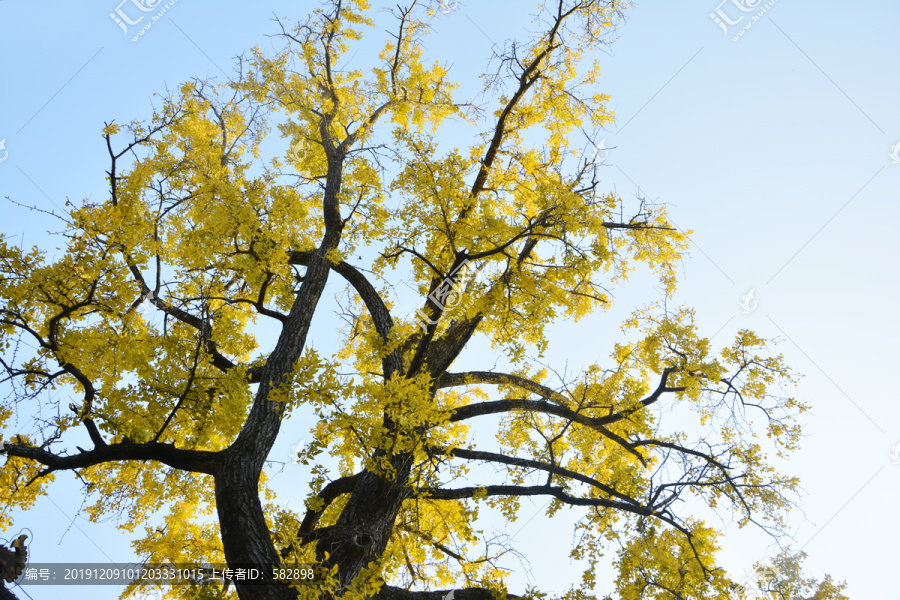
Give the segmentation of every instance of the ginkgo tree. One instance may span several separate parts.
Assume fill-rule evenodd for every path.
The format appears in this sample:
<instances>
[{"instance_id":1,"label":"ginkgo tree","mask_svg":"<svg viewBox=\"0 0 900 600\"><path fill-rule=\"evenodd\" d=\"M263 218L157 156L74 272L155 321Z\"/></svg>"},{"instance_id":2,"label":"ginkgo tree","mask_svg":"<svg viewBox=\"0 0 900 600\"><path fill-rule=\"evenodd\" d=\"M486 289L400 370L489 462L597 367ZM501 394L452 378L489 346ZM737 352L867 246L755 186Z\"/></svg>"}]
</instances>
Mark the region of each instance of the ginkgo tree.
<instances>
[{"instance_id":1,"label":"ginkgo tree","mask_svg":"<svg viewBox=\"0 0 900 600\"><path fill-rule=\"evenodd\" d=\"M345 69L351 49L379 32L369 0L331 0L295 25L276 22L280 51L254 50L240 58L228 82L192 81L165 95L150 120L106 124L101 133L109 155L108 197L68 207L64 249L51 260L45 250L0 242L0 335L7 388L0 491L7 505L26 509L51 489L55 473L72 470L86 486L92 520L118 513L146 562L263 564L264 586L239 582L164 589L168 597L439 599L452 592L458 600L542 595L540 590L507 590L506 576L477 521L481 508L515 519L523 497L545 497L548 517L566 506L580 513L572 555L585 569L564 598L723 599L741 588L717 564L721 533L688 509L700 505L779 534L799 482L774 470L765 453L790 454L801 437L796 417L808 408L787 392L795 377L769 342L746 330L719 350L697 330L692 309L668 307L688 237L671 224L664 207L639 200L630 206L600 184L594 133L614 120L598 84L597 46L609 42L626 4L613 0L553 0L536 8L530 38L508 42L491 60L478 96L460 99L446 65L425 62L421 43L437 8L417 1L390 9L393 26L371 68ZM549 343L547 325L611 306L611 289L641 265L659 276L661 300L634 312L609 358L573 377L554 376L539 362ZM296 411L317 415L302 459L312 467L304 512L285 509L266 484L264 470L284 419ZM350 297L339 352L323 356L308 343L312 320L337 309L323 294L327 282L344 284ZM797 580L778 598L799 599L818 583L800 578L796 557L784 555L784 571ZM616 582L597 581L603 550L618 545ZM33 435L20 434L8 425L14 407L34 409ZM269 566L312 564L314 580L276 578ZM398 281L414 288L421 308L410 311L393 292ZM447 129L477 132L459 148L439 142ZM279 330L271 352L261 352L260 326L267 323ZM818 600L844 598L830 579L818 587ZM464 352L477 337L489 341L494 354ZM265 158L276 136L291 150ZM460 371L461 358L485 368Z\"/></svg>"}]
</instances>

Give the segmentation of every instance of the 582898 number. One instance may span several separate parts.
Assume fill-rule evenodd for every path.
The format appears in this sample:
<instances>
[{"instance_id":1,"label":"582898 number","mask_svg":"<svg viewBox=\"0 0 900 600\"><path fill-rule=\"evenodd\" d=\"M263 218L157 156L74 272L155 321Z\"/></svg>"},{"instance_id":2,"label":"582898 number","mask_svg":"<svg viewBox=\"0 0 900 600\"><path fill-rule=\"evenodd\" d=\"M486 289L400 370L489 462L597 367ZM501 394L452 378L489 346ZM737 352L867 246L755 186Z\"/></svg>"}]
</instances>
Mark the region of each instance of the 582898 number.
<instances>
[{"instance_id":1,"label":"582898 number","mask_svg":"<svg viewBox=\"0 0 900 600\"><path fill-rule=\"evenodd\" d=\"M314 577L314 570L311 568L273 568L272 575L276 580L286 581L303 580L312 580Z\"/></svg>"}]
</instances>

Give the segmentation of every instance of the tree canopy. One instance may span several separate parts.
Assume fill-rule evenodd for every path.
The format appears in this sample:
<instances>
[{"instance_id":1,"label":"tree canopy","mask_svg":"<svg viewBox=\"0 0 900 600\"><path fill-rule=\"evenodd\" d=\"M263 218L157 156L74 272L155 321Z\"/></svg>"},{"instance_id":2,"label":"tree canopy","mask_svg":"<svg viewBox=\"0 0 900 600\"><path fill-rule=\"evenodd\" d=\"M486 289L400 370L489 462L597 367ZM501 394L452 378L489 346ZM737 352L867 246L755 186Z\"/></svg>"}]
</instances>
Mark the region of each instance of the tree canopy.
<instances>
[{"instance_id":1,"label":"tree canopy","mask_svg":"<svg viewBox=\"0 0 900 600\"><path fill-rule=\"evenodd\" d=\"M8 396L2 403L5 463L0 472L5 503L25 509L52 489L54 474L73 470L85 484L91 519L118 513L148 563L315 564L316 579L193 590L202 597L439 599L453 590L458 600L542 595L540 590L510 590L489 539L474 524L482 506L515 519L523 497L546 496L548 516L568 506L581 511L571 555L586 567L564 598L723 599L742 589L717 564L721 532L690 510L698 501L713 511L779 534L799 481L777 471L765 453L783 457L798 447L798 416L809 408L789 393L795 376L768 341L745 329L720 349L698 331L691 308L668 306L689 234L673 227L664 207L639 199L631 203L602 188L595 135L615 118L598 86L596 48L611 41L626 4L615 0L559 0L537 7L530 37L505 43L486 67L478 95L461 99L446 63L425 64L422 46L436 7L417 1L390 10L393 26L371 68L344 68L355 45L381 34L368 0L330 0L294 26L276 22L280 52L253 50L238 60L233 78L222 82L194 80L165 95L150 120L105 124L101 132L109 155L107 198L70 205L60 255L0 241L0 335ZM609 358L574 376L559 375L539 360L550 344L548 325L610 307L612 289L637 268L650 268L660 282L661 298L634 312ZM305 512L288 511L266 485L264 469L284 419L302 408L317 415L301 458L313 467ZM799 553L777 558L782 578L769 583L771 598L841 599L842 585L801 578ZM309 344L313 318L338 308L346 320L338 353L324 356ZM595 576L605 548L617 548L614 591ZM350 303L337 307L322 295L328 280L346 285ZM9 429L12 411L32 411L31 436ZM413 286L420 308L411 312L393 290L400 281ZM440 140L448 130L476 132L467 143L451 148ZM278 330L272 351L260 336L264 323ZM475 338L489 340L494 356L470 351ZM272 139L286 140L289 151L272 155ZM462 360L484 368L459 370Z\"/></svg>"}]
</instances>

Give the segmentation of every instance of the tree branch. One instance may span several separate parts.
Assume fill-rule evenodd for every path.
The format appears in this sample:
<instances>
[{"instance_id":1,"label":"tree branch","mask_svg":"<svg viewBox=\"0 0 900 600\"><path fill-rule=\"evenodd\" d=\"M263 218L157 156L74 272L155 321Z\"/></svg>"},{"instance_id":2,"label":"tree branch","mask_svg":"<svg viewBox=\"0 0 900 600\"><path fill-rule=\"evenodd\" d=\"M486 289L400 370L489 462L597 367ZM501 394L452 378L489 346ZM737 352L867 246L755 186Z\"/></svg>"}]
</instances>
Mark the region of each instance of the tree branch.
<instances>
[{"instance_id":1,"label":"tree branch","mask_svg":"<svg viewBox=\"0 0 900 600\"><path fill-rule=\"evenodd\" d=\"M457 408L452 410L449 422L456 422L479 416L515 411L539 412L561 417L573 422L586 426L601 432L604 436L614 441L636 457L646 467L646 462L642 454L635 450L635 445L604 426L604 418L593 418L560 405L542 401L537 401L519 398L477 403Z\"/></svg>"},{"instance_id":2,"label":"tree branch","mask_svg":"<svg viewBox=\"0 0 900 600\"><path fill-rule=\"evenodd\" d=\"M360 271L344 261L331 265L331 269L338 273L343 278L355 289L366 306L371 317L376 331L381 337L384 342L388 342L393 325L393 320L387 307L375 288ZM382 360L383 372L385 379L389 379L402 368L400 349L397 349ZM294 251L289 252L289 263L299 265L308 265L313 251Z\"/></svg>"},{"instance_id":3,"label":"tree branch","mask_svg":"<svg viewBox=\"0 0 900 600\"><path fill-rule=\"evenodd\" d=\"M489 452L477 451L455 448L448 450L442 450L435 447L426 449L433 454L447 455L465 459L492 462L527 468L535 469L562 476L582 482L597 488L606 493L639 507L640 503L629 496L620 492L609 486L581 473L557 466L551 465L538 461Z\"/></svg>"},{"instance_id":4,"label":"tree branch","mask_svg":"<svg viewBox=\"0 0 900 600\"><path fill-rule=\"evenodd\" d=\"M38 477L57 471L85 468L108 462L131 460L153 460L181 470L215 475L219 464L219 453L215 452L179 449L172 444L154 442L141 444L121 443L106 445L70 456L59 456L41 448L17 444L3 443L0 451L10 456L31 459L48 467L39 473Z\"/></svg>"},{"instance_id":5,"label":"tree branch","mask_svg":"<svg viewBox=\"0 0 900 600\"><path fill-rule=\"evenodd\" d=\"M629 503L599 498L585 498L568 495L562 487L554 486L489 485L480 487L467 487L450 489L438 488L422 488L411 496L416 497L437 500L457 500L491 496L534 496L547 495L552 496L564 503L575 506L587 506L611 508L625 511L644 516L654 515L651 507L643 506L636 506Z\"/></svg>"},{"instance_id":6,"label":"tree branch","mask_svg":"<svg viewBox=\"0 0 900 600\"><path fill-rule=\"evenodd\" d=\"M322 514L333 501L343 494L352 493L356 485L360 478L359 474L343 477L329 482L316 496L324 501L324 505L318 510L308 510L298 530L298 537L302 539L310 536ZM291 544L281 550L280 554L282 558L287 557L293 549L293 544Z\"/></svg>"}]
</instances>

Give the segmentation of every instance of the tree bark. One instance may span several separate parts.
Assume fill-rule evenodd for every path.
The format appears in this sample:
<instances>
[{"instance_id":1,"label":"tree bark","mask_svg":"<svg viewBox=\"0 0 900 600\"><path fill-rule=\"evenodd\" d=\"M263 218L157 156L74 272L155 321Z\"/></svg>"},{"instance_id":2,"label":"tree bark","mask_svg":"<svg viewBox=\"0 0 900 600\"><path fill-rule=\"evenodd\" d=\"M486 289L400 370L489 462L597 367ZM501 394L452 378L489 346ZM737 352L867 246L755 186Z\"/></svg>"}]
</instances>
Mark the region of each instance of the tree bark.
<instances>
[{"instance_id":1,"label":"tree bark","mask_svg":"<svg viewBox=\"0 0 900 600\"><path fill-rule=\"evenodd\" d=\"M248 564L258 565L262 568L279 564L280 560L270 536L259 497L259 480L262 468L280 428L282 407L268 398L280 385L287 383L286 379L303 350L312 315L328 276L328 267L324 258L316 256L307 270L307 280L300 292L277 344L266 364L255 400L245 425L234 444L225 451L225 457L215 477L216 501L225 556L229 565ZM296 592L270 578L272 584L264 586L235 582L240 600L286 600L296 598Z\"/></svg>"},{"instance_id":2,"label":"tree bark","mask_svg":"<svg viewBox=\"0 0 900 600\"><path fill-rule=\"evenodd\" d=\"M222 540L228 565L232 568L239 566L252 566L260 569L264 574L265 585L235 582L240 600L295 600L298 594L286 585L272 580L270 567L280 564L280 560L271 539L260 500L258 487L259 473L238 456L229 455L215 480L216 503Z\"/></svg>"},{"instance_id":3,"label":"tree bark","mask_svg":"<svg viewBox=\"0 0 900 600\"><path fill-rule=\"evenodd\" d=\"M302 354L311 323L328 278L331 266L326 256L327 252L337 247L343 225L340 217L338 197L341 188L343 155L334 154L329 156L326 182L323 199L323 215L326 228L320 247L310 256L303 283L294 300L275 347L267 359L249 415L235 441L224 453L224 458L215 475L216 500L225 557L229 565L257 565L265 570L269 584L263 585L235 581L240 600L285 600L297 598L295 591L269 577L271 571L268 567L279 564L280 560L270 536L259 496L259 479L265 462L278 434L285 405L272 397L280 388L291 384L290 378L296 361ZM327 135L327 124L323 124L323 140Z\"/></svg>"},{"instance_id":4,"label":"tree bark","mask_svg":"<svg viewBox=\"0 0 900 600\"><path fill-rule=\"evenodd\" d=\"M397 517L407 493L406 484L410 473L411 457L404 455L393 461L397 471L396 476L390 479L382 478L370 471L363 472L336 523L325 530L317 545L317 553L324 558L324 552L330 553L325 565L338 565L338 577L342 590L367 566L382 555L391 537Z\"/></svg>"}]
</instances>

